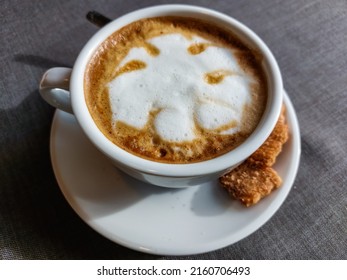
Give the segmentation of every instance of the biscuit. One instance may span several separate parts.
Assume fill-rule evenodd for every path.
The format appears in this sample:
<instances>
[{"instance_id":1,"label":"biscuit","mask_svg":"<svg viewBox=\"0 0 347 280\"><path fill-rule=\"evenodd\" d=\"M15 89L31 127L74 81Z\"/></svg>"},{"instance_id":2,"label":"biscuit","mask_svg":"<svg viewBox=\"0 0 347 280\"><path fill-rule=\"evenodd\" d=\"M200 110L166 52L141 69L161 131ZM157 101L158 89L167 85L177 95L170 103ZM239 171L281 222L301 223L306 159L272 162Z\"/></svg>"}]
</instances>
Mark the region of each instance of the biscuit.
<instances>
[{"instance_id":1,"label":"biscuit","mask_svg":"<svg viewBox=\"0 0 347 280\"><path fill-rule=\"evenodd\" d=\"M220 181L222 185L233 198L238 200L248 207L255 204L264 197L270 194L272 190L278 188L282 184L282 180L273 168L269 167L263 167L255 166L246 162L245 162L225 175L220 178Z\"/></svg>"},{"instance_id":2,"label":"biscuit","mask_svg":"<svg viewBox=\"0 0 347 280\"><path fill-rule=\"evenodd\" d=\"M282 106L282 110L279 118L273 130L270 135L267 139L258 150L257 150L247 159L251 164L259 166L266 166L270 167L275 163L277 156L281 153L283 144L288 140L288 127L286 123L285 114L285 108L286 107Z\"/></svg>"},{"instance_id":3,"label":"biscuit","mask_svg":"<svg viewBox=\"0 0 347 280\"><path fill-rule=\"evenodd\" d=\"M285 107L283 106L280 116L273 130L270 135L260 148L256 151L243 163L220 178L220 183L227 191L231 197L239 201L248 207L257 203L264 197L270 194L275 189L279 188L282 183L282 179L272 167L275 162L277 157L282 150L282 146L288 139L288 128L285 117Z\"/></svg>"}]
</instances>

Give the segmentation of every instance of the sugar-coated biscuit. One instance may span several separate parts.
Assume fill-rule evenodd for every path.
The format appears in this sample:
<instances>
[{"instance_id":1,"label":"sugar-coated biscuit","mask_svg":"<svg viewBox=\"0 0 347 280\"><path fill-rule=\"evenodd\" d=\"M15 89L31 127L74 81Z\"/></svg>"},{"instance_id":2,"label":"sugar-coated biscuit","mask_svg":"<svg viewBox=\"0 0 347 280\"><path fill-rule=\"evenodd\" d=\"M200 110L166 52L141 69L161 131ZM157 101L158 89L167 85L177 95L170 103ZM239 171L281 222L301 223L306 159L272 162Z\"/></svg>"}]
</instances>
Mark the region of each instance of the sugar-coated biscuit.
<instances>
[{"instance_id":1,"label":"sugar-coated biscuit","mask_svg":"<svg viewBox=\"0 0 347 280\"><path fill-rule=\"evenodd\" d=\"M275 189L281 186L282 182L282 179L272 167L275 162L277 157L282 150L282 146L288 139L288 128L285 117L285 107L283 106L281 114L274 129L268 138L259 149L255 152L243 163L220 178L220 182L221 184L233 198L238 200L248 207L255 204L264 197L270 194Z\"/></svg>"},{"instance_id":2,"label":"sugar-coated biscuit","mask_svg":"<svg viewBox=\"0 0 347 280\"><path fill-rule=\"evenodd\" d=\"M247 162L245 162L227 174L221 177L220 181L222 185L233 198L238 200L248 207L257 203L261 199L271 193L272 190L278 188L282 184L282 180L273 168L269 167L261 167L252 165Z\"/></svg>"},{"instance_id":3,"label":"sugar-coated biscuit","mask_svg":"<svg viewBox=\"0 0 347 280\"><path fill-rule=\"evenodd\" d=\"M288 140L288 127L286 123L285 114L285 107L283 106L280 116L275 126L275 127L270 135L260 148L253 153L247 160L251 163L255 165L266 166L271 166L275 163L277 156L281 153L283 144Z\"/></svg>"}]
</instances>

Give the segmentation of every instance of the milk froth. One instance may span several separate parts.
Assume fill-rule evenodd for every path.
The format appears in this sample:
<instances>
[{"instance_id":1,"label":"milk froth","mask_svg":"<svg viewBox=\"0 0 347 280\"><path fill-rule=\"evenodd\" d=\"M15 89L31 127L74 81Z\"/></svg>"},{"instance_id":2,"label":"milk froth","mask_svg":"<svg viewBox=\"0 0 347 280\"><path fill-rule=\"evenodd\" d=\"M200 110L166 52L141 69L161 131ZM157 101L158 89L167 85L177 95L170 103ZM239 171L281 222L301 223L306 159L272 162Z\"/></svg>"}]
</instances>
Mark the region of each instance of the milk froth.
<instances>
[{"instance_id":1,"label":"milk froth","mask_svg":"<svg viewBox=\"0 0 347 280\"><path fill-rule=\"evenodd\" d=\"M249 85L252 81L242 70L231 50L219 46L215 46L210 42L196 36L190 40L181 34L177 33L156 37L147 41L159 50L159 54L154 56L147 52L145 48L132 48L120 65L116 68L116 72L131 61L142 61L146 67L129 72L125 72L114 79L109 83L109 95L113 122L122 121L131 126L142 129L148 121L149 112L153 110L159 110L154 122L156 133L165 140L177 142L190 141L197 137L194 132L195 128L194 118L202 128L211 130L220 128L232 122L236 125L231 129L221 130L225 133L233 133L239 130L241 123L243 107L251 101ZM209 73L218 72L228 73L219 83L209 83L205 76ZM202 42L208 43L212 44L198 54L193 55L188 51L190 46L195 45Z\"/></svg>"},{"instance_id":2,"label":"milk froth","mask_svg":"<svg viewBox=\"0 0 347 280\"><path fill-rule=\"evenodd\" d=\"M254 129L259 121L264 110L266 98L266 83L256 56L232 34L206 23L190 19L165 17L149 19L134 23L115 33L103 43L92 59L85 75L86 100L90 111L96 123L103 133L114 143L131 152L153 160L181 163L198 161L217 156L226 152L242 143Z\"/></svg>"}]
</instances>

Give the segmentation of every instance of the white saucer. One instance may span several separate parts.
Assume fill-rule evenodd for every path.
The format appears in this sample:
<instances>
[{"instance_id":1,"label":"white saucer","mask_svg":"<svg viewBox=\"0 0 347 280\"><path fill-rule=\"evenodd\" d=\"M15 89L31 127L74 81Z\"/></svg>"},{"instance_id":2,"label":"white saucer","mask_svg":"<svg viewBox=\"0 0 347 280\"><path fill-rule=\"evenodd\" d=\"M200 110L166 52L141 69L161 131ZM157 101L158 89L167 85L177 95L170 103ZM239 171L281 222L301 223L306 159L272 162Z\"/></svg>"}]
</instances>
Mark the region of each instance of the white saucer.
<instances>
[{"instance_id":1,"label":"white saucer","mask_svg":"<svg viewBox=\"0 0 347 280\"><path fill-rule=\"evenodd\" d=\"M60 188L70 205L85 222L95 230L107 238L117 243L132 249L148 253L164 255L186 255L206 252L218 249L234 243L244 238L258 229L278 210L290 191L298 169L300 153L300 133L295 111L287 95L285 93L285 103L287 107L287 118L290 130L290 137L278 159L275 168L281 176L284 182L282 187L253 207L246 208L237 201L231 200L223 189L219 186L217 181L194 187L183 189L169 189L145 184L134 179L117 170L89 141L85 136L72 115L56 110L52 126L50 148L53 167Z\"/></svg>"}]
</instances>

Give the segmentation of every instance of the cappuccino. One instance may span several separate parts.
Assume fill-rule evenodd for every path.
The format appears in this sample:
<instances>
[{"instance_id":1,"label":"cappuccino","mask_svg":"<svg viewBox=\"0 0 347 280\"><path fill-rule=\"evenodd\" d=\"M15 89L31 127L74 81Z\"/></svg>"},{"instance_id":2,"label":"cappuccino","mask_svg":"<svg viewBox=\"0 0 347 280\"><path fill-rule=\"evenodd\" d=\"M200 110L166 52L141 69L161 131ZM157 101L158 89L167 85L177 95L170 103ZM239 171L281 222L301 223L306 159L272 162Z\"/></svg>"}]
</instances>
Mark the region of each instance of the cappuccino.
<instances>
[{"instance_id":1,"label":"cappuccino","mask_svg":"<svg viewBox=\"0 0 347 280\"><path fill-rule=\"evenodd\" d=\"M129 152L150 160L172 163L189 163L201 161L219 156L239 146L254 130L258 124L265 109L267 97L267 89L266 78L261 66L261 57L232 33L207 22L191 18L177 17L160 17L140 20L132 23L115 32L100 45L92 56L85 73L84 82L85 99L90 113L97 126L110 141Z\"/></svg>"}]
</instances>

